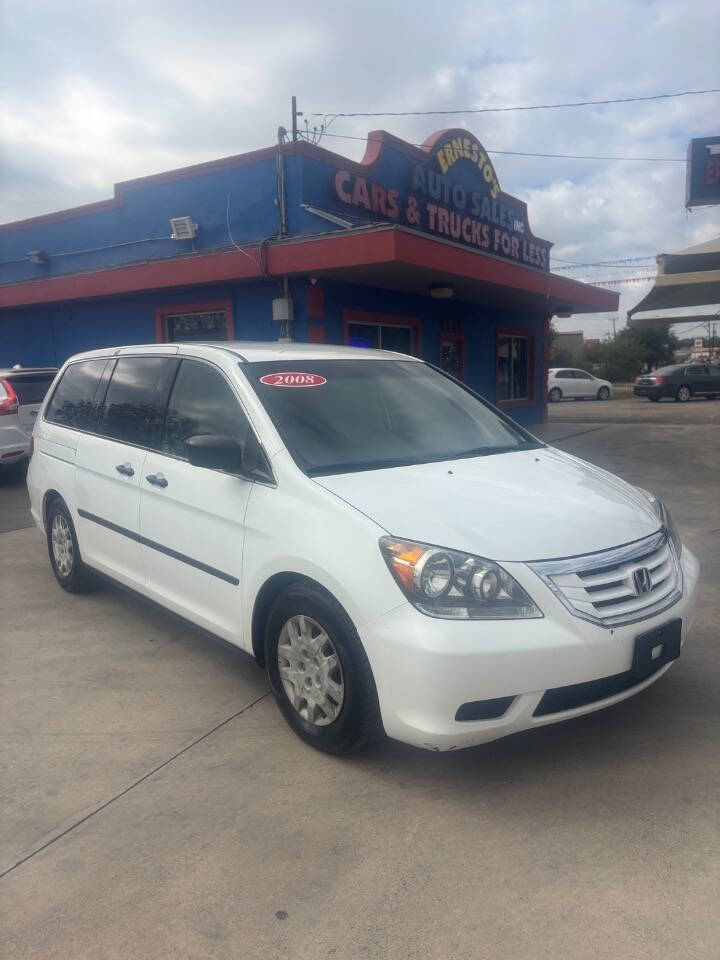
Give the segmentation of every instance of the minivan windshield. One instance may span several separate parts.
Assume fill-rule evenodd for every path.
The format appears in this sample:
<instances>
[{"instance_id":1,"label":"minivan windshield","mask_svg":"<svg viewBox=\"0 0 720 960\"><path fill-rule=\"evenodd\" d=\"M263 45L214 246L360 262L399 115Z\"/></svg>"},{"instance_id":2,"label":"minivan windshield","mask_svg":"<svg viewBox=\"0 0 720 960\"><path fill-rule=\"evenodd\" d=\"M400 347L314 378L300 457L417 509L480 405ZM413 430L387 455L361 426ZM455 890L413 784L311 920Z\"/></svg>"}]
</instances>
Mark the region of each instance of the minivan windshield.
<instances>
[{"instance_id":1,"label":"minivan windshield","mask_svg":"<svg viewBox=\"0 0 720 960\"><path fill-rule=\"evenodd\" d=\"M315 360L289 360L241 364L296 463L310 476L325 475L495 454L542 446L535 439L450 378L424 363L414 361L361 359Z\"/></svg>"}]
</instances>

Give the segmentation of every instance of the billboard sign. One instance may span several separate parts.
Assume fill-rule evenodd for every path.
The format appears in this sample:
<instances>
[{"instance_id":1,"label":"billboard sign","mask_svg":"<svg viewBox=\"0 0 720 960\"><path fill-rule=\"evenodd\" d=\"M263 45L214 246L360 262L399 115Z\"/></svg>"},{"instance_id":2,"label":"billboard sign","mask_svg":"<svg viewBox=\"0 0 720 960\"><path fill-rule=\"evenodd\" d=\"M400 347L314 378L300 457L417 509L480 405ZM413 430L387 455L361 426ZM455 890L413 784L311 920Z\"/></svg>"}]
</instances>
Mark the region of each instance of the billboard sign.
<instances>
[{"instance_id":1,"label":"billboard sign","mask_svg":"<svg viewBox=\"0 0 720 960\"><path fill-rule=\"evenodd\" d=\"M686 208L704 205L720 205L720 136L692 139L688 147L686 189Z\"/></svg>"}]
</instances>

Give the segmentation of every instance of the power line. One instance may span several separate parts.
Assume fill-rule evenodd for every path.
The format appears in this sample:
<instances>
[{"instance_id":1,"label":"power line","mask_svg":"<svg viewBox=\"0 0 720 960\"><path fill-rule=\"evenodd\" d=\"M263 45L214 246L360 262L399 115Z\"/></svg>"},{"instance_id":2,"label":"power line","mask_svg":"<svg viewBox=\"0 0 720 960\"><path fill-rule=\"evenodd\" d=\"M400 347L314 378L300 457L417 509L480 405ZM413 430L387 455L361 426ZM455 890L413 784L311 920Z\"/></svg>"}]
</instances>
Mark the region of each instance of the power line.
<instances>
[{"instance_id":1,"label":"power line","mask_svg":"<svg viewBox=\"0 0 720 960\"><path fill-rule=\"evenodd\" d=\"M547 153L487 149L486 153L494 155L505 155L521 157L580 160L611 161L673 162L685 163L687 158L681 157L668 158L654 157L638 157L591 155L574 155ZM366 142L379 142L377 138L330 133L325 130L321 133L321 137L325 137ZM411 143L410 146L423 147L423 144Z\"/></svg>"},{"instance_id":2,"label":"power line","mask_svg":"<svg viewBox=\"0 0 720 960\"><path fill-rule=\"evenodd\" d=\"M623 103L657 101L681 97L714 93L720 92L720 87L701 90L691 90L643 96L546 104L500 107L464 108L444 110L355 112L341 112L337 113L318 111L310 116L343 117L353 118L360 117L387 117L477 114L541 110L615 104Z\"/></svg>"}]
</instances>

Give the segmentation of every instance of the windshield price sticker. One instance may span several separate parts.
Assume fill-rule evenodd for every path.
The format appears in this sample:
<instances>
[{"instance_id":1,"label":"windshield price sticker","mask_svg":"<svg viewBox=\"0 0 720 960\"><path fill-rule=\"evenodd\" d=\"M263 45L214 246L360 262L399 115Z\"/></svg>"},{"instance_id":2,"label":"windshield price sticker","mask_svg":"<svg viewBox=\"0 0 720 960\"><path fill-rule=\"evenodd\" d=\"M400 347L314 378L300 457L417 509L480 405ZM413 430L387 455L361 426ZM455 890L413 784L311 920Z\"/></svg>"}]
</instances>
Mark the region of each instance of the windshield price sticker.
<instances>
[{"instance_id":1,"label":"windshield price sticker","mask_svg":"<svg viewBox=\"0 0 720 960\"><path fill-rule=\"evenodd\" d=\"M326 378L320 375L310 373L294 372L284 372L264 375L259 382L270 386L295 388L300 387L315 387L323 385L327 382Z\"/></svg>"}]
</instances>

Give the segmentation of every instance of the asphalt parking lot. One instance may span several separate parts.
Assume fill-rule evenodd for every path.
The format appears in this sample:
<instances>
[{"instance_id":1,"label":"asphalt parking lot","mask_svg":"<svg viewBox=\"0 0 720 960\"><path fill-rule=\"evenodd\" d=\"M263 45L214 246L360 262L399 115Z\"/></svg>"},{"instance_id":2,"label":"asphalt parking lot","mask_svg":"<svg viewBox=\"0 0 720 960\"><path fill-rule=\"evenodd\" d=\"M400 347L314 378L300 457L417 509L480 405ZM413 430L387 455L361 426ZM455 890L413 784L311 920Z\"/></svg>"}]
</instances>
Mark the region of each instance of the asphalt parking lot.
<instances>
[{"instance_id":1,"label":"asphalt parking lot","mask_svg":"<svg viewBox=\"0 0 720 960\"><path fill-rule=\"evenodd\" d=\"M540 433L550 441L663 496L703 569L695 628L678 664L643 694L606 711L457 753L431 754L388 741L354 758L339 761L318 754L295 739L268 696L264 676L246 656L207 639L143 602L107 585L86 598L64 594L51 576L42 535L28 520L21 477L0 479L0 626L3 825L0 858L1 946L7 958L166 958L354 960L361 958L591 960L630 958L704 960L717 955L720 938L720 509L720 403L642 404L652 422L625 419L626 402L557 404ZM569 409L581 411L582 419L567 421Z\"/></svg>"}]
</instances>

